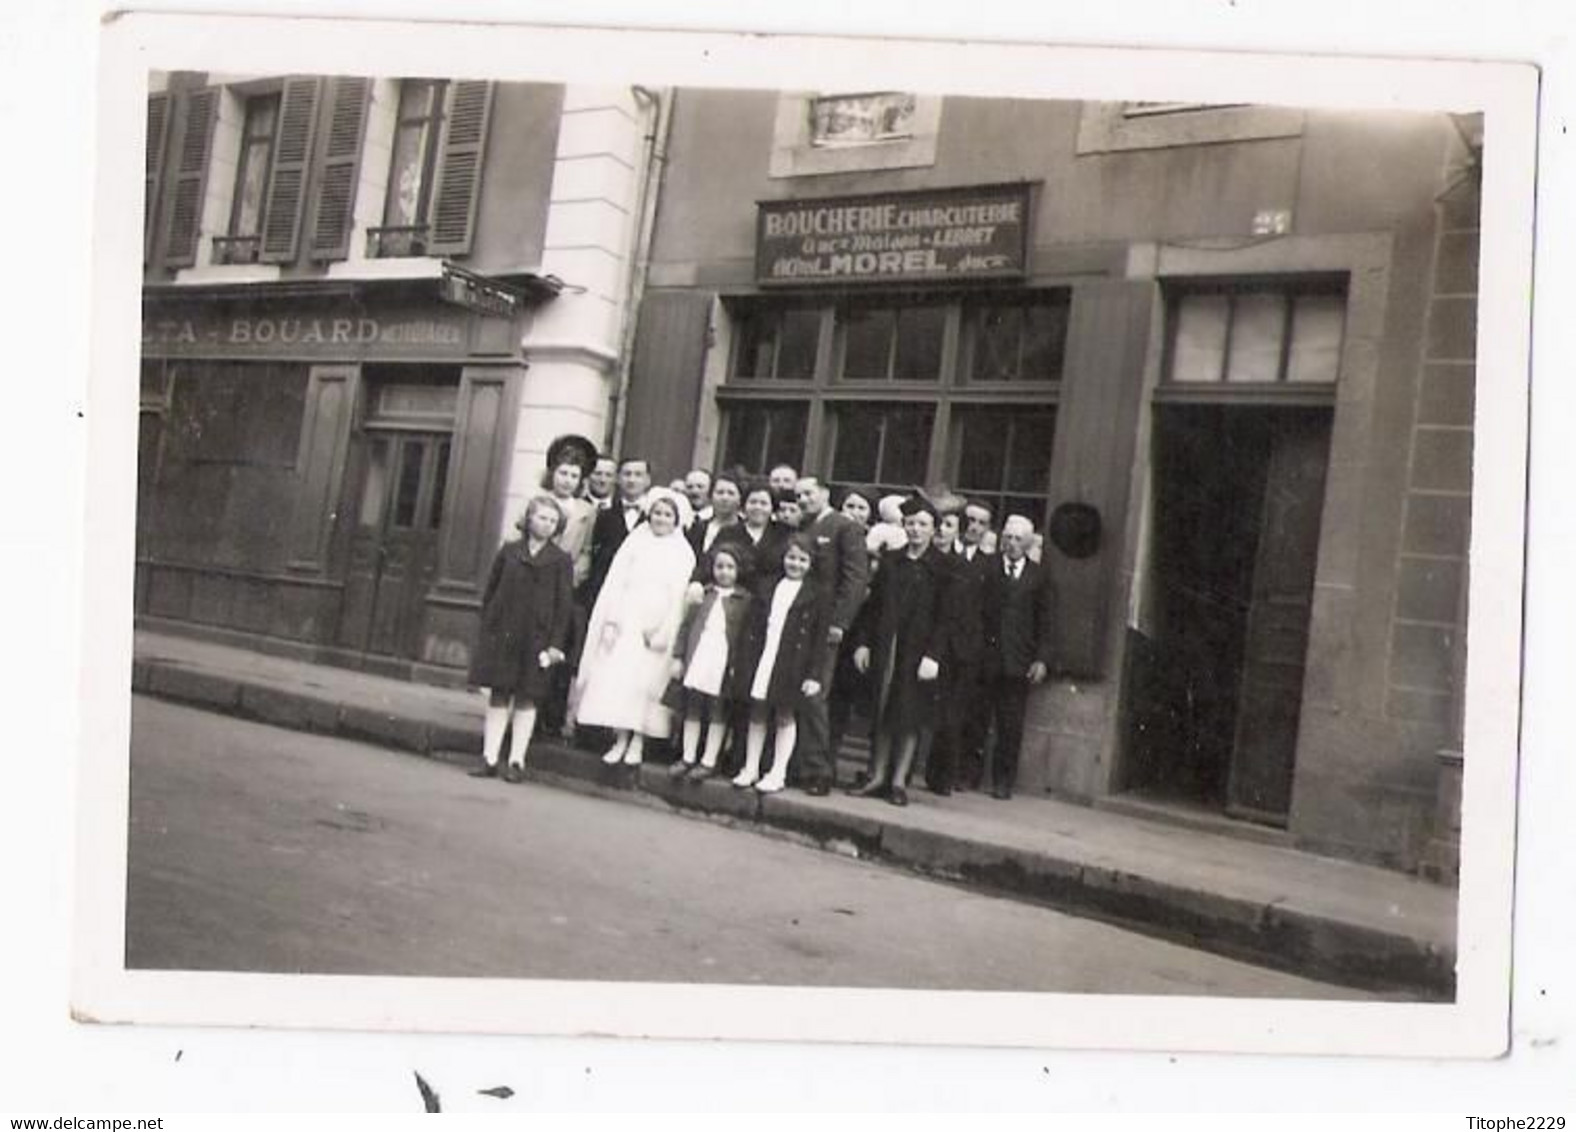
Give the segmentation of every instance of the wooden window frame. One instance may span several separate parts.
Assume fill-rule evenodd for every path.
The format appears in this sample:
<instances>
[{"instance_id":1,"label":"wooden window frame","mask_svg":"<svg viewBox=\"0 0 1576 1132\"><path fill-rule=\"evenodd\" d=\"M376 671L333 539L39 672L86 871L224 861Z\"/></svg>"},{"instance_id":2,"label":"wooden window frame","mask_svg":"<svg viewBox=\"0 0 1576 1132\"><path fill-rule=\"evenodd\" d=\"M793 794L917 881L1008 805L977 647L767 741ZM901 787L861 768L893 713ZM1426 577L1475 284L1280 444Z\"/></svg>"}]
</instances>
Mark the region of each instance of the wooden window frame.
<instances>
[{"instance_id":1,"label":"wooden window frame","mask_svg":"<svg viewBox=\"0 0 1576 1132\"><path fill-rule=\"evenodd\" d=\"M732 334L724 381L714 391L722 419L714 457L720 460L727 450L731 411L748 405L805 405L807 426L799 466L830 478L836 439L835 411L842 405L864 403L934 406L924 483L954 479L958 459L953 416L954 407L1022 404L1055 409L1059 403L1069 337L1063 339L1063 363L1055 380L971 381L966 312L992 300L1015 305L1042 295L1064 295L1071 326L1072 291L1066 286L1037 286L1018 289L973 289L949 291L855 292L841 291L823 296L739 296L725 303L734 318L757 316L759 312L790 307L820 309L821 319L814 375L806 381L738 376L745 335ZM845 311L860 303L879 306L940 305L945 313L940 371L935 379L846 379L842 376L845 354Z\"/></svg>"}]
</instances>

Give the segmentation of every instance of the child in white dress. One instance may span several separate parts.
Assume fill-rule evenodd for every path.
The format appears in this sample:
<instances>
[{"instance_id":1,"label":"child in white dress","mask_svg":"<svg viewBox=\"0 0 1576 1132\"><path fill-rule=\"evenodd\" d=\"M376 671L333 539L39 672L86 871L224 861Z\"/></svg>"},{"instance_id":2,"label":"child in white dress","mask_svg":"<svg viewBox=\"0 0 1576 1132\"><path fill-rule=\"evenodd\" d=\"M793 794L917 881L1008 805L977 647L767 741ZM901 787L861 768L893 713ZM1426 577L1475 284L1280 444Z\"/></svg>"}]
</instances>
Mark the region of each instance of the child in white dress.
<instances>
[{"instance_id":1,"label":"child in white dress","mask_svg":"<svg viewBox=\"0 0 1576 1132\"><path fill-rule=\"evenodd\" d=\"M748 552L737 544L719 543L710 551L712 583L706 587L700 602L689 607L674 644L670 673L680 682L681 700L669 705L683 712L682 758L671 765L669 774L701 781L715 773L726 732L731 706L736 698L736 664L749 622L752 598L740 581L748 571ZM705 734L704 755L700 754L702 730Z\"/></svg>"}]
</instances>

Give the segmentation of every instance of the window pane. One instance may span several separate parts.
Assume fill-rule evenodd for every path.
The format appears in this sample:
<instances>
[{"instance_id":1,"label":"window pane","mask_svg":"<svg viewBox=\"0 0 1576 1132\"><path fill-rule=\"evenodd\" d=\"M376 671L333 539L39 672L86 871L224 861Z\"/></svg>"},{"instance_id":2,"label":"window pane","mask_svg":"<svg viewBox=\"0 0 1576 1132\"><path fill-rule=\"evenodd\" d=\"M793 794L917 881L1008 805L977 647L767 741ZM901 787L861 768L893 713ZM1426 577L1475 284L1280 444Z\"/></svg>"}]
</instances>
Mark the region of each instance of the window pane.
<instances>
[{"instance_id":1,"label":"window pane","mask_svg":"<svg viewBox=\"0 0 1576 1132\"><path fill-rule=\"evenodd\" d=\"M765 451L757 470L764 473L777 464L785 463L795 468L802 468L808 415L806 407L800 405L774 407L768 411L768 424Z\"/></svg>"},{"instance_id":2,"label":"window pane","mask_svg":"<svg viewBox=\"0 0 1576 1132\"><path fill-rule=\"evenodd\" d=\"M978 308L973 321L972 360L972 380L985 382L1012 380L1019 376L1019 347L1023 332L1024 312L1019 306L992 306Z\"/></svg>"},{"instance_id":3,"label":"window pane","mask_svg":"<svg viewBox=\"0 0 1576 1132\"><path fill-rule=\"evenodd\" d=\"M1010 426L1010 415L1004 412L989 410L970 410L960 414L961 432L959 458L956 480L959 488L965 492L997 492L1001 490L1006 474L1007 446L1004 442Z\"/></svg>"},{"instance_id":4,"label":"window pane","mask_svg":"<svg viewBox=\"0 0 1576 1132\"><path fill-rule=\"evenodd\" d=\"M1009 491L1037 493L1048 492L1055 419L1054 410L1019 411L1013 417L1006 486Z\"/></svg>"},{"instance_id":5,"label":"window pane","mask_svg":"<svg viewBox=\"0 0 1576 1132\"><path fill-rule=\"evenodd\" d=\"M367 528L374 528L380 525L388 487L391 442L386 438L379 437L373 441L368 450L368 463L362 496L359 518L359 526Z\"/></svg>"},{"instance_id":6,"label":"window pane","mask_svg":"<svg viewBox=\"0 0 1576 1132\"><path fill-rule=\"evenodd\" d=\"M1037 533L1043 533L1047 522L1049 507L1047 499L1042 497L1008 495L1003 497L994 523L995 529L999 531L1006 518L1012 515L1021 515L1029 519L1033 523Z\"/></svg>"},{"instance_id":7,"label":"window pane","mask_svg":"<svg viewBox=\"0 0 1576 1132\"><path fill-rule=\"evenodd\" d=\"M876 479L884 412L879 407L865 406L844 406L837 411L836 447L832 468L832 479L844 482L870 482Z\"/></svg>"},{"instance_id":8,"label":"window pane","mask_svg":"<svg viewBox=\"0 0 1576 1132\"><path fill-rule=\"evenodd\" d=\"M236 191L235 218L230 235L237 236L259 235L269 154L270 142L265 139L248 143L243 151L239 180Z\"/></svg>"},{"instance_id":9,"label":"window pane","mask_svg":"<svg viewBox=\"0 0 1576 1132\"><path fill-rule=\"evenodd\" d=\"M789 309L781 313L777 362L775 376L780 379L795 380L809 380L814 376L821 315L818 309Z\"/></svg>"},{"instance_id":10,"label":"window pane","mask_svg":"<svg viewBox=\"0 0 1576 1132\"><path fill-rule=\"evenodd\" d=\"M408 528L414 526L421 483L423 457L426 445L418 441L406 441L401 447L398 488L395 503L393 527Z\"/></svg>"},{"instance_id":11,"label":"window pane","mask_svg":"<svg viewBox=\"0 0 1576 1132\"><path fill-rule=\"evenodd\" d=\"M1276 382L1279 378L1286 298L1281 294L1256 292L1236 295L1232 318L1230 356L1227 371L1228 382Z\"/></svg>"},{"instance_id":12,"label":"window pane","mask_svg":"<svg viewBox=\"0 0 1576 1132\"><path fill-rule=\"evenodd\" d=\"M848 309L845 315L845 347L842 377L852 380L887 379L889 375L892 340L895 328L895 314L891 309L857 308Z\"/></svg>"},{"instance_id":13,"label":"window pane","mask_svg":"<svg viewBox=\"0 0 1576 1132\"><path fill-rule=\"evenodd\" d=\"M1185 295L1177 305L1177 318L1171 378L1174 382L1213 382L1221 379L1229 301L1228 296L1217 294Z\"/></svg>"},{"instance_id":14,"label":"window pane","mask_svg":"<svg viewBox=\"0 0 1576 1132\"><path fill-rule=\"evenodd\" d=\"M945 309L938 306L918 306L897 311L896 357L892 376L899 380L937 380L939 376L945 323Z\"/></svg>"},{"instance_id":15,"label":"window pane","mask_svg":"<svg viewBox=\"0 0 1576 1132\"><path fill-rule=\"evenodd\" d=\"M1069 303L1064 295L1042 301L1026 307L1020 368L1017 377L1026 380L1060 380L1065 352L1069 310Z\"/></svg>"},{"instance_id":16,"label":"window pane","mask_svg":"<svg viewBox=\"0 0 1576 1132\"><path fill-rule=\"evenodd\" d=\"M916 107L916 97L910 93L878 93L817 98L813 101L811 112L812 145L863 144L892 138L909 136Z\"/></svg>"},{"instance_id":17,"label":"window pane","mask_svg":"<svg viewBox=\"0 0 1576 1132\"><path fill-rule=\"evenodd\" d=\"M439 442L437 450L430 525L431 529L438 529L442 521L449 462L451 450L451 442L445 438Z\"/></svg>"},{"instance_id":18,"label":"window pane","mask_svg":"<svg viewBox=\"0 0 1576 1132\"><path fill-rule=\"evenodd\" d=\"M400 124L395 137L391 170L383 224L393 227L410 227L420 223L420 204L424 167L425 143L429 126L425 121Z\"/></svg>"},{"instance_id":19,"label":"window pane","mask_svg":"<svg viewBox=\"0 0 1576 1132\"><path fill-rule=\"evenodd\" d=\"M1345 297L1338 295L1304 295L1295 298L1292 334L1287 379L1294 382L1334 382L1338 377L1344 325Z\"/></svg>"},{"instance_id":20,"label":"window pane","mask_svg":"<svg viewBox=\"0 0 1576 1132\"><path fill-rule=\"evenodd\" d=\"M767 422L766 414L762 410L735 406L727 411L726 441L722 466L727 467L741 466L751 470L758 470L765 446Z\"/></svg>"},{"instance_id":21,"label":"window pane","mask_svg":"<svg viewBox=\"0 0 1576 1132\"><path fill-rule=\"evenodd\" d=\"M893 408L887 412L878 481L890 484L919 484L924 480L927 468L934 412L931 406Z\"/></svg>"},{"instance_id":22,"label":"window pane","mask_svg":"<svg viewBox=\"0 0 1576 1132\"><path fill-rule=\"evenodd\" d=\"M734 376L740 378L760 378L769 377L771 373L774 339L772 331L772 321L770 313L758 310L741 313L738 323L738 345L735 362Z\"/></svg>"}]
</instances>

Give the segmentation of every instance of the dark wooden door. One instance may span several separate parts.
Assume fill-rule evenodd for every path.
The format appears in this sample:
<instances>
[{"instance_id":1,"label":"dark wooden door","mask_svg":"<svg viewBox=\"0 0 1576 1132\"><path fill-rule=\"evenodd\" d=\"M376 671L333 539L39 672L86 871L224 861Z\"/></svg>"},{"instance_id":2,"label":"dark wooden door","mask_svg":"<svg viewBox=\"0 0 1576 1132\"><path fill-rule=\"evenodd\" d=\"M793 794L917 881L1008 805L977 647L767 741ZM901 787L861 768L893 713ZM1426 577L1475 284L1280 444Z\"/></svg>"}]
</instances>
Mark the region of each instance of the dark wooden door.
<instances>
[{"instance_id":1,"label":"dark wooden door","mask_svg":"<svg viewBox=\"0 0 1576 1132\"><path fill-rule=\"evenodd\" d=\"M449 434L369 429L354 529L350 543L339 643L348 648L381 656L411 659L419 657L424 600L434 577L451 447Z\"/></svg>"},{"instance_id":2,"label":"dark wooden door","mask_svg":"<svg viewBox=\"0 0 1576 1132\"><path fill-rule=\"evenodd\" d=\"M1233 816L1284 826L1290 807L1329 443L1328 415L1281 416L1272 427L1258 543L1245 634L1235 733L1227 790L1227 812Z\"/></svg>"}]
</instances>

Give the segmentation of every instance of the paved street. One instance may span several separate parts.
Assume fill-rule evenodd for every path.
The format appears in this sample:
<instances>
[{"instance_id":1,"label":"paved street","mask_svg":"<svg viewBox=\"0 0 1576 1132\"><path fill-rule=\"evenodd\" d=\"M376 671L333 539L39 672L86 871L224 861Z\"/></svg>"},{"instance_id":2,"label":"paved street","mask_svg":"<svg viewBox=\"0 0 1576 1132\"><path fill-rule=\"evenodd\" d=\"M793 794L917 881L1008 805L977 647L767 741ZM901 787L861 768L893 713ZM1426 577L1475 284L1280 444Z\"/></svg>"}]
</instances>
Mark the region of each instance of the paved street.
<instances>
[{"instance_id":1,"label":"paved street","mask_svg":"<svg viewBox=\"0 0 1576 1132\"><path fill-rule=\"evenodd\" d=\"M346 741L280 730L139 697L134 698L127 955L131 967L365 974L532 977L1081 992L1175 993L1359 999L1361 993L1285 975L1018 902L994 898L741 830L542 786L470 779L457 767Z\"/></svg>"}]
</instances>

